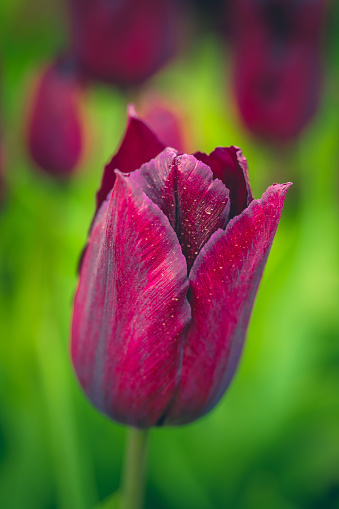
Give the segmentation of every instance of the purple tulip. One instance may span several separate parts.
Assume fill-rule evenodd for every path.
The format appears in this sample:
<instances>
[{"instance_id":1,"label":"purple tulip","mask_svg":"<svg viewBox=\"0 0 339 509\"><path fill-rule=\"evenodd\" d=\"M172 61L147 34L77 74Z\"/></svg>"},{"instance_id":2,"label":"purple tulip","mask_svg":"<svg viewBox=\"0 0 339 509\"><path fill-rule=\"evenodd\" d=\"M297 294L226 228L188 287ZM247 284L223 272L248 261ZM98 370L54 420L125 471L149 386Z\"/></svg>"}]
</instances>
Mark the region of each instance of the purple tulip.
<instances>
[{"instance_id":1,"label":"purple tulip","mask_svg":"<svg viewBox=\"0 0 339 509\"><path fill-rule=\"evenodd\" d=\"M322 89L322 47L321 43L327 4L327 0L235 0L230 4L229 23L231 28L234 58L234 88L240 112L246 126L256 135L272 143L280 144L293 141L301 132L314 115L318 107Z\"/></svg>"},{"instance_id":2,"label":"purple tulip","mask_svg":"<svg viewBox=\"0 0 339 509\"><path fill-rule=\"evenodd\" d=\"M119 150L105 170L101 188L97 196L97 211L80 271L80 279L74 305L71 352L77 376L88 397L96 407L116 421L141 428L164 424L175 425L191 422L210 411L220 399L233 377L240 357L255 295L279 221L289 184L270 186L260 200L253 200L248 178L246 161L237 147L218 148L209 155L198 153L194 155L180 154L173 148L163 148L154 133L130 110L127 132Z\"/></svg>"},{"instance_id":3,"label":"purple tulip","mask_svg":"<svg viewBox=\"0 0 339 509\"><path fill-rule=\"evenodd\" d=\"M28 145L31 156L38 167L57 178L68 177L75 169L80 159L83 147L83 130L82 113L80 103L80 88L77 77L67 62L57 62L47 67L39 77L35 93L32 99L28 128Z\"/></svg>"},{"instance_id":4,"label":"purple tulip","mask_svg":"<svg viewBox=\"0 0 339 509\"><path fill-rule=\"evenodd\" d=\"M180 17L178 11L178 2L171 0L123 0L114 1L102 0L69 0L71 5L72 23L72 46L75 57L81 70L88 78L119 85L129 85L138 84L148 78L162 67L175 54L178 43L178 21Z\"/></svg>"}]
</instances>

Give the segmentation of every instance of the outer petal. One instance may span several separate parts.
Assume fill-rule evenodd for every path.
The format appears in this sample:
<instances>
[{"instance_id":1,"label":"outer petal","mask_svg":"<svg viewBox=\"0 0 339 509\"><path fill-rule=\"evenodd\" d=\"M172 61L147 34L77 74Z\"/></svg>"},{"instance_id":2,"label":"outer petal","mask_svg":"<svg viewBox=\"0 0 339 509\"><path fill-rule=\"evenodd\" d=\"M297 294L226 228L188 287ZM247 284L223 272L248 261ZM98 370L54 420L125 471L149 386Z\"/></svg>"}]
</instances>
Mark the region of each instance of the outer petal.
<instances>
[{"instance_id":1,"label":"outer petal","mask_svg":"<svg viewBox=\"0 0 339 509\"><path fill-rule=\"evenodd\" d=\"M230 222L225 232L220 230L214 234L196 259L190 275L190 301L192 309L192 322L189 328L184 346L182 371L175 397L164 419L165 424L183 424L194 420L206 413L217 403L229 384L235 372L240 356L254 300L267 257L278 225L285 197L289 184L271 186L260 200L253 201L246 211Z\"/></svg>"},{"instance_id":2,"label":"outer petal","mask_svg":"<svg viewBox=\"0 0 339 509\"><path fill-rule=\"evenodd\" d=\"M231 146L227 148L218 147L209 155L198 152L194 154L196 158L208 165L211 169L215 178L220 179L230 191L231 208L230 211L230 218L240 214L250 203L253 199L253 197L249 181L247 162L241 151L238 147Z\"/></svg>"},{"instance_id":3,"label":"outer petal","mask_svg":"<svg viewBox=\"0 0 339 509\"><path fill-rule=\"evenodd\" d=\"M97 203L96 212L106 198L108 193L113 189L115 178L114 170L118 169L122 172L127 173L132 172L151 159L157 156L160 152L164 150L165 146L156 135L138 116L133 105L130 105L128 109L128 122L126 131L122 142L118 151L113 157L111 161L105 167L100 189L97 193Z\"/></svg>"},{"instance_id":4,"label":"outer petal","mask_svg":"<svg viewBox=\"0 0 339 509\"><path fill-rule=\"evenodd\" d=\"M214 232L219 228L224 228L228 219L229 209L229 192L219 179L214 180L210 168L191 155L186 154L177 156L175 150L167 148L153 160L143 166L131 175L131 179L139 185L150 198L166 215L176 233L187 261L188 272L190 270L196 257L200 250Z\"/></svg>"},{"instance_id":5,"label":"outer petal","mask_svg":"<svg viewBox=\"0 0 339 509\"><path fill-rule=\"evenodd\" d=\"M114 419L123 423L139 427L147 427L156 424L161 418L173 395L177 380L181 360L183 332L190 319L190 309L186 297L188 287L186 263L175 234L162 212L138 189L131 185L129 178L119 173L110 200L103 204L95 221L81 271L80 281L75 300L72 333L72 358L78 378L86 393L95 406Z\"/></svg>"}]
</instances>

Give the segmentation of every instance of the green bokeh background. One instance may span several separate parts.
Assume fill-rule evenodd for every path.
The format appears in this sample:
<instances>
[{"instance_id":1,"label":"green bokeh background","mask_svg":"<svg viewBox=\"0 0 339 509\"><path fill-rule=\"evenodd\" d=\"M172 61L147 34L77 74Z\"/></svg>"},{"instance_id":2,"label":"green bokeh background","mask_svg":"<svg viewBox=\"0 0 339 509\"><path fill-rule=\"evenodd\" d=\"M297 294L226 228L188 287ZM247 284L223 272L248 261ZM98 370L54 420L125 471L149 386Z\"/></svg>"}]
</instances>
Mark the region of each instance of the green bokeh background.
<instances>
[{"instance_id":1,"label":"green bokeh background","mask_svg":"<svg viewBox=\"0 0 339 509\"><path fill-rule=\"evenodd\" d=\"M185 54L152 79L150 84L173 102L184 105L190 127L192 150L208 151L232 144L241 146L249 162L251 181L256 198L273 182L293 181L256 301L241 364L234 381L219 405L208 416L187 427L151 430L146 508L168 509L339 509L339 262L339 8L333 1L325 38L325 79L322 103L316 118L291 150L278 153L249 136L237 115L228 77L230 61L219 40L211 33L202 33ZM68 24L59 1L0 0L1 81L1 103L6 190L0 214L0 509L93 509L119 487L126 430L98 413L83 396L73 373L69 356L69 335L72 301L77 281L76 268L94 210L94 196L100 181L103 167L116 148L125 128L127 101L135 97L99 85L86 92L86 105L92 136L91 147L77 174L66 184L58 184L35 169L28 157L24 142L28 94L35 71L65 45Z\"/></svg>"}]
</instances>

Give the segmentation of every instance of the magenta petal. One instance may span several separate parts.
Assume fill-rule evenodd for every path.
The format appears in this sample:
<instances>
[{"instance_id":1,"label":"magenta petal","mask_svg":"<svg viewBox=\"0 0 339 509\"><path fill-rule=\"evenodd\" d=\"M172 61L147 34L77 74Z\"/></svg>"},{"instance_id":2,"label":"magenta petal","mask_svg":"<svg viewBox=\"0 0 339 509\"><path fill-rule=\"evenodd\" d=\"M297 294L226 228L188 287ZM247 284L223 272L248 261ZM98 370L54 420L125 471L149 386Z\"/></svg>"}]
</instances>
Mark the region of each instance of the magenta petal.
<instances>
[{"instance_id":1,"label":"magenta petal","mask_svg":"<svg viewBox=\"0 0 339 509\"><path fill-rule=\"evenodd\" d=\"M192 320L184 344L182 371L175 397L165 417L165 424L182 424L192 421L208 412L218 401L225 391L235 372L241 353L253 303L266 261L279 221L286 193L291 184L279 185L275 184L269 188L260 200L256 200L238 217L231 221L225 231L217 231L202 250L195 262L190 274L190 301L192 312Z\"/></svg>"},{"instance_id":2,"label":"magenta petal","mask_svg":"<svg viewBox=\"0 0 339 509\"><path fill-rule=\"evenodd\" d=\"M95 406L117 421L139 427L153 426L160 420L173 396L181 363L183 333L190 319L190 309L186 296L188 287L186 263L176 236L164 214L125 176L118 172L116 182L110 198L102 206L95 220L81 270L80 280L75 300L72 331L72 357L77 376L86 393Z\"/></svg>"},{"instance_id":3,"label":"magenta petal","mask_svg":"<svg viewBox=\"0 0 339 509\"><path fill-rule=\"evenodd\" d=\"M138 184L152 201L157 204L168 218L172 227L176 233L187 261L188 272L190 270L196 257L203 246L214 232L219 228L224 228L228 219L229 209L229 195L228 191L221 181L217 179L213 180L213 175L209 167L197 160L194 156L185 154L177 156L175 149L167 148L153 160L143 166L131 175L131 179Z\"/></svg>"},{"instance_id":4,"label":"magenta petal","mask_svg":"<svg viewBox=\"0 0 339 509\"><path fill-rule=\"evenodd\" d=\"M130 105L128 109L128 122L126 131L118 152L114 155L112 159L105 167L100 189L97 193L97 204L96 211L98 211L101 205L106 198L108 193L113 188L115 180L115 175L114 170L117 169L124 173L132 172L164 150L165 146L158 138L154 132L138 117L133 105Z\"/></svg>"},{"instance_id":5,"label":"magenta petal","mask_svg":"<svg viewBox=\"0 0 339 509\"><path fill-rule=\"evenodd\" d=\"M230 199L231 203L230 214L230 218L240 214L250 203L253 199L253 197L249 181L247 162L241 151L238 147L231 146L227 148L218 147L209 155L199 152L194 154L195 157L209 166L213 172L214 178L220 179L230 191Z\"/></svg>"}]
</instances>

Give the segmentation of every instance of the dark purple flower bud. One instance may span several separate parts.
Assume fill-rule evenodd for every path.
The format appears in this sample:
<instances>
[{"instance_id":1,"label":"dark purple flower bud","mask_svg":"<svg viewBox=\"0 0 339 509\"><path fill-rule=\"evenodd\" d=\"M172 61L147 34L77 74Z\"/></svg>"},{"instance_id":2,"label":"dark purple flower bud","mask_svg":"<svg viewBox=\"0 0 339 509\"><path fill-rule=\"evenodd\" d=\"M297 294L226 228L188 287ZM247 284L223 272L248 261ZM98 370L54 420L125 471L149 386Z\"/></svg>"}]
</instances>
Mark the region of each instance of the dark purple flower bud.
<instances>
[{"instance_id":1,"label":"dark purple flower bud","mask_svg":"<svg viewBox=\"0 0 339 509\"><path fill-rule=\"evenodd\" d=\"M31 156L38 167L57 178L67 177L73 172L81 156L83 145L83 116L81 108L80 87L77 78L72 69L66 62L59 62L46 68L41 74L37 82L30 106L30 110L28 126L28 145Z\"/></svg>"},{"instance_id":2,"label":"dark purple flower bud","mask_svg":"<svg viewBox=\"0 0 339 509\"><path fill-rule=\"evenodd\" d=\"M119 422L139 427L188 423L204 415L216 405L232 379L239 361L256 292L279 221L289 184L270 186L260 200L253 200L248 178L246 161L237 147L218 148L210 155L199 153L194 155L180 154L173 148L162 149L147 126L130 110L127 132L118 152L106 169L99 197L105 191L107 199L100 200L81 268L79 284L74 304L71 351L74 366L79 380L88 397L97 408ZM147 161L142 161L141 149L143 145ZM109 172L114 176L107 186ZM158 151L152 159L148 155Z\"/></svg>"},{"instance_id":3,"label":"dark purple flower bud","mask_svg":"<svg viewBox=\"0 0 339 509\"><path fill-rule=\"evenodd\" d=\"M81 70L88 78L102 81L118 85L128 85L137 84L148 78L172 57L176 50L178 34L178 9L175 1L171 0L123 0L70 0L72 17L72 40L73 52Z\"/></svg>"},{"instance_id":4,"label":"dark purple flower bud","mask_svg":"<svg viewBox=\"0 0 339 509\"><path fill-rule=\"evenodd\" d=\"M322 75L321 62L321 39L327 0L235 0L230 4L229 23L233 36L234 80L234 87L241 115L247 127L255 134L270 142L283 143L295 139L314 114L318 106L320 96Z\"/></svg>"}]
</instances>

